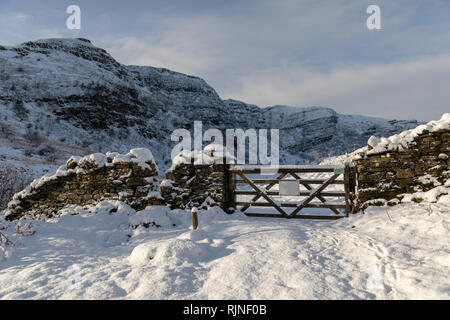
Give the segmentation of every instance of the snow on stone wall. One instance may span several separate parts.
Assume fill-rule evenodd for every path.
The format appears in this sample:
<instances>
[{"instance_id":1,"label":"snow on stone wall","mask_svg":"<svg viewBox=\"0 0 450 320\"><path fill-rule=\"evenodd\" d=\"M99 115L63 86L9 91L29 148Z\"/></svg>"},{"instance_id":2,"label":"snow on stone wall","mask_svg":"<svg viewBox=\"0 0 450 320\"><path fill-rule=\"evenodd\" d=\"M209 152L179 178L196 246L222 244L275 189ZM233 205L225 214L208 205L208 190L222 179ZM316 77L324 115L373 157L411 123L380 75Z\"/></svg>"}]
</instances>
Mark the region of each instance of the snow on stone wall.
<instances>
[{"instance_id":1,"label":"snow on stone wall","mask_svg":"<svg viewBox=\"0 0 450 320\"><path fill-rule=\"evenodd\" d=\"M166 202L173 208L189 208L193 206L209 206L220 205L223 207L227 200L225 195L227 182L227 165L223 163L235 163L235 158L223 150L222 146L213 145L209 145L202 151L182 152L174 158L171 168L167 170L165 179L161 182L161 191Z\"/></svg>"},{"instance_id":2,"label":"snow on stone wall","mask_svg":"<svg viewBox=\"0 0 450 320\"><path fill-rule=\"evenodd\" d=\"M52 175L46 175L39 179L34 180L26 189L16 194L13 199L8 205L5 215L8 219L16 219L24 215L35 216L43 215L51 216L65 206L71 204L82 205L93 204L105 199L118 200L124 201L136 209L141 210L150 205L158 205L163 203L159 189L158 170L151 153L148 149L133 149L127 154L121 154L114 152L92 154L84 157L72 157Z\"/></svg>"},{"instance_id":3,"label":"snow on stone wall","mask_svg":"<svg viewBox=\"0 0 450 320\"><path fill-rule=\"evenodd\" d=\"M440 120L434 121L391 137L378 139L373 137L368 140L368 147L353 160L357 167L358 175L359 200L368 204L384 204L386 199L391 206L397 203L407 194L422 191L427 191L435 187L448 184L450 177L449 165L450 145L450 114L445 114ZM423 199L414 199L419 202Z\"/></svg>"},{"instance_id":4,"label":"snow on stone wall","mask_svg":"<svg viewBox=\"0 0 450 320\"><path fill-rule=\"evenodd\" d=\"M151 205L168 205L173 208L189 208L193 206L206 206L223 205L225 198L226 175L227 165L223 164L224 157L228 157L227 163L236 160L213 144L198 152L181 152L173 161L172 167L167 171L165 179L161 182L158 176L158 170L150 150L142 148L133 149L127 154L120 154L116 152L96 153L83 157L72 157L52 175L46 175L39 179L34 180L26 189L16 194L5 212L7 219L12 220L25 216L38 217L42 215L51 216L68 205L83 205L94 204L106 199L113 200L121 200L137 210L142 210Z\"/></svg>"}]
</instances>

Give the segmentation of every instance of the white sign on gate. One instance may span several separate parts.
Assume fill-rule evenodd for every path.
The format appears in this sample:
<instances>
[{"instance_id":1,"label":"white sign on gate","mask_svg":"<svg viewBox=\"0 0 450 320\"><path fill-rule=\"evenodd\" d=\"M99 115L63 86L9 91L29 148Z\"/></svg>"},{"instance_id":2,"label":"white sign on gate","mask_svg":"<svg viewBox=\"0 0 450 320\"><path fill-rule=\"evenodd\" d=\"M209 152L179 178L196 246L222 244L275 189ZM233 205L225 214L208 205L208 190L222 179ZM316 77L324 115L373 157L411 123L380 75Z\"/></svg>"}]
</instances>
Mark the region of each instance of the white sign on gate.
<instances>
[{"instance_id":1,"label":"white sign on gate","mask_svg":"<svg viewBox=\"0 0 450 320\"><path fill-rule=\"evenodd\" d=\"M280 180L279 183L279 192L280 196L298 196L300 195L299 184L299 180Z\"/></svg>"}]
</instances>

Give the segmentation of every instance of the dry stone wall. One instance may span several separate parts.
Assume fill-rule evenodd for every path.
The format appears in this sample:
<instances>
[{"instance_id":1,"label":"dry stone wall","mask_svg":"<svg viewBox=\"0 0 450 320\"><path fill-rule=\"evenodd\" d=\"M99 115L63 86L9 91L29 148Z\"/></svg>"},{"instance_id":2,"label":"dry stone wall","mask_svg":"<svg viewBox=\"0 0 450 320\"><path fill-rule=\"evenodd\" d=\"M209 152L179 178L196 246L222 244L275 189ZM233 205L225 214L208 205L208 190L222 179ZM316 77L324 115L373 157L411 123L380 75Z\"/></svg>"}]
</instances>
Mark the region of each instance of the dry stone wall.
<instances>
[{"instance_id":1,"label":"dry stone wall","mask_svg":"<svg viewBox=\"0 0 450 320\"><path fill-rule=\"evenodd\" d=\"M149 150L145 149L132 149L129 154L123 155L118 153L94 154L82 158L78 157L71 157L65 165L60 167L53 176L44 176L40 179L35 181L26 189L16 194L13 199L8 205L5 216L10 220L19 218L24 215L35 217L41 215L51 216L68 204L81 205L94 204L104 199L120 200L131 205L135 209L140 210L149 205L159 205L164 203L159 188L158 169Z\"/></svg>"},{"instance_id":2,"label":"dry stone wall","mask_svg":"<svg viewBox=\"0 0 450 320\"><path fill-rule=\"evenodd\" d=\"M222 164L229 160L224 159L222 152L216 150L214 146L199 152L182 152L175 158L172 167L167 171L164 181L159 180L158 169L149 150L145 149L134 149L125 155L111 152L104 154L98 153L83 157L72 157L52 175L45 176L32 182L26 189L14 195L13 201L8 204L5 215L8 220L18 219L24 216L35 217L52 217L61 209L68 205L88 205L95 204L103 200L119 200L127 203L137 210L141 210L150 205L167 205L173 208L190 208L194 206L203 207L219 205L227 209L228 194L226 190L228 176L227 171L229 165Z\"/></svg>"},{"instance_id":3,"label":"dry stone wall","mask_svg":"<svg viewBox=\"0 0 450 320\"><path fill-rule=\"evenodd\" d=\"M224 177L224 170L225 166L223 164L197 165L193 164L182 164L178 165L172 170L166 173L166 177L161 184L161 190L164 200L173 208L190 208L194 206L208 206L221 205L224 201L225 184Z\"/></svg>"},{"instance_id":4,"label":"dry stone wall","mask_svg":"<svg viewBox=\"0 0 450 320\"><path fill-rule=\"evenodd\" d=\"M406 147L400 146L380 152L373 152L373 146L369 146L367 152L360 154L359 159L352 160L356 166L358 174L358 194L360 202L376 205L384 204L383 199L388 200L388 204L393 205L403 198L402 194L420 191L427 191L435 187L446 183L450 178L449 164L450 146L450 129L440 129L431 131L425 130L415 136L408 142ZM422 199L416 199L419 203Z\"/></svg>"},{"instance_id":5,"label":"dry stone wall","mask_svg":"<svg viewBox=\"0 0 450 320\"><path fill-rule=\"evenodd\" d=\"M106 199L123 201L137 210L141 210L150 205L167 205L173 208L186 208L219 205L227 211L232 205L228 168L236 161L233 157L222 152L221 146L213 146L199 152L181 152L173 161L172 167L167 171L162 182L158 177L158 169L150 151L146 149L134 149L125 155L112 152L104 154L97 153L84 157L72 157L52 175L33 181L28 188L16 194L5 212L6 218L10 220L26 216L52 216L67 205L83 205L94 204ZM405 193L429 190L437 186L447 183L450 178L449 164L450 146L450 113L443 121L437 122L430 126L387 138L383 138L380 143L369 140L369 147L353 159L358 173L358 200L366 205L382 203L395 204L400 201Z\"/></svg>"},{"instance_id":6,"label":"dry stone wall","mask_svg":"<svg viewBox=\"0 0 450 320\"><path fill-rule=\"evenodd\" d=\"M227 210L230 196L227 190L229 176L227 172L229 167L228 163L232 163L236 160L227 154L224 158L223 152L213 148L206 148L201 152L195 152L181 153L174 159L172 167L167 171L164 179L161 184L161 190L163 197L168 205L172 208L190 208L194 206L202 207L218 205Z\"/></svg>"}]
</instances>

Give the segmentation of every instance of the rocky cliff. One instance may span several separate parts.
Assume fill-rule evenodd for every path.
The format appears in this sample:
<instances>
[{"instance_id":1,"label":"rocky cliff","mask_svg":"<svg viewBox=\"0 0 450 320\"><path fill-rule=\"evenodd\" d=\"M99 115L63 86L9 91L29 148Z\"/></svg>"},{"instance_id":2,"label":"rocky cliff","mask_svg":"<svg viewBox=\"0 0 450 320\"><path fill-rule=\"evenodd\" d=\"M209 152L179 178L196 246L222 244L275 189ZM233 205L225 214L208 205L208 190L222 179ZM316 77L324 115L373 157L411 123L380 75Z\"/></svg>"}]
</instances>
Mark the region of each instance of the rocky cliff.
<instances>
[{"instance_id":1,"label":"rocky cliff","mask_svg":"<svg viewBox=\"0 0 450 320\"><path fill-rule=\"evenodd\" d=\"M359 116L341 115L329 108L317 107L296 107L278 106L263 108L234 100L222 100L213 88L202 79L160 68L133 66L126 66L119 63L104 50L95 46L87 39L48 39L28 42L12 47L0 46L0 120L17 129L16 135L25 134L31 127L48 139L100 152L110 150L124 152L134 147L146 147L152 150L159 165L164 169L171 165L170 150L176 144L169 139L175 128L192 129L195 120L203 120L203 129L218 128L222 130L229 128L280 128L281 163L302 163L312 158L317 149L322 156L341 154L363 146L370 135L387 136L418 125L416 121L403 121L379 119Z\"/></svg>"}]
</instances>

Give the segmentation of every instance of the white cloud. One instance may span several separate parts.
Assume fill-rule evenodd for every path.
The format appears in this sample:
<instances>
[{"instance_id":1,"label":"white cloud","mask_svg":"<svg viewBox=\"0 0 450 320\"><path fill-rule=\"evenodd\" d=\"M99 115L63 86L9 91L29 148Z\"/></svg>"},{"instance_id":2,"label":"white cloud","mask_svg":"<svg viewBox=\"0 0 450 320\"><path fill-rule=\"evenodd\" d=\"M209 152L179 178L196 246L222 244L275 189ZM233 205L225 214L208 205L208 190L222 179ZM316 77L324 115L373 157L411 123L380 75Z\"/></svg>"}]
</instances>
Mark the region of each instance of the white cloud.
<instances>
[{"instance_id":1,"label":"white cloud","mask_svg":"<svg viewBox=\"0 0 450 320\"><path fill-rule=\"evenodd\" d=\"M98 44L105 47L117 60L125 64L131 64L151 66L170 68L175 71L201 76L214 71L225 64L226 56L221 54L221 46L217 46L217 39L224 35L223 28L220 18L209 16L199 16L194 20L178 18L180 19L167 18L159 23L157 31L151 31L140 36L106 37L100 40Z\"/></svg>"},{"instance_id":2,"label":"white cloud","mask_svg":"<svg viewBox=\"0 0 450 320\"><path fill-rule=\"evenodd\" d=\"M4 12L0 14L0 38L2 38L1 44L6 45L13 45L17 43L15 42L29 40L25 27L30 20L32 20L32 16L24 13L18 12Z\"/></svg>"},{"instance_id":3,"label":"white cloud","mask_svg":"<svg viewBox=\"0 0 450 320\"><path fill-rule=\"evenodd\" d=\"M449 95L444 85L449 82L449 57L441 54L447 52L444 39L449 35L444 29L437 34L434 24L411 24L418 4L405 6L384 1L382 5L383 19L383 30L377 33L371 32L365 27L366 5L358 1L349 3L343 0L324 5L312 0L302 1L260 2L258 7L251 7L230 16L220 16L210 13L201 13L189 15L147 15L145 20L152 21L152 26L140 35L104 38L98 44L106 49L122 63L162 67L202 77L214 87L222 97L239 99L264 106L276 104L304 105L323 105L332 107L343 113L357 113L388 117L430 119L445 111ZM412 59L407 62L397 62L403 59Z\"/></svg>"},{"instance_id":4,"label":"white cloud","mask_svg":"<svg viewBox=\"0 0 450 320\"><path fill-rule=\"evenodd\" d=\"M9 22L12 23L17 24L26 22L31 19L31 16L27 14L23 13L15 13L8 15L9 17Z\"/></svg>"},{"instance_id":5,"label":"white cloud","mask_svg":"<svg viewBox=\"0 0 450 320\"><path fill-rule=\"evenodd\" d=\"M406 62L354 66L325 72L315 71L299 65L287 65L255 72L239 80L238 90L231 92L227 92L224 96L254 103L264 106L279 104L299 106L330 106L343 113L356 113L384 117L431 119L437 119L445 112L450 112L450 91L448 87L450 80L450 55L442 55L422 58Z\"/></svg>"}]
</instances>

